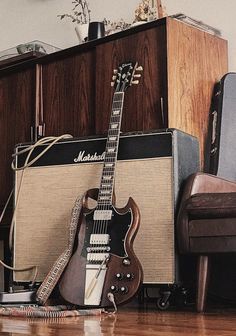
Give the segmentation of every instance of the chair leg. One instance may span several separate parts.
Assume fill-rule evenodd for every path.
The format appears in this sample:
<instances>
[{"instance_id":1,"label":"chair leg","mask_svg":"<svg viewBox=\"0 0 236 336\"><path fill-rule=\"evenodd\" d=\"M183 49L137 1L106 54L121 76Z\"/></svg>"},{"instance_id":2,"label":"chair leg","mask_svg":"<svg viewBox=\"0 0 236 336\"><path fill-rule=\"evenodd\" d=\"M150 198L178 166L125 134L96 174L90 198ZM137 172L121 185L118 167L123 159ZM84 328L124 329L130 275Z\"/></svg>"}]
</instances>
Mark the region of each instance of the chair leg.
<instances>
[{"instance_id":1,"label":"chair leg","mask_svg":"<svg viewBox=\"0 0 236 336\"><path fill-rule=\"evenodd\" d=\"M198 261L198 275L197 294L197 307L196 307L198 312L202 312L204 311L206 298L208 282L209 275L208 264L208 256L204 255L200 255Z\"/></svg>"}]
</instances>

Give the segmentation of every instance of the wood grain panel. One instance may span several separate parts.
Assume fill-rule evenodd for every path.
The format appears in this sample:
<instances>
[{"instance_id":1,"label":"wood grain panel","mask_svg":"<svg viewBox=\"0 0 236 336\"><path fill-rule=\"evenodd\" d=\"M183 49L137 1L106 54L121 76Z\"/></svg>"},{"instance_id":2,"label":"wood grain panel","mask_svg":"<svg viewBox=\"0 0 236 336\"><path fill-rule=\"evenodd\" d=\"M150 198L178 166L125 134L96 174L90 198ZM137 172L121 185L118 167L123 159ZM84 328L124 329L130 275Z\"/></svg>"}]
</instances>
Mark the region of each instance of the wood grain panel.
<instances>
[{"instance_id":1,"label":"wood grain panel","mask_svg":"<svg viewBox=\"0 0 236 336\"><path fill-rule=\"evenodd\" d=\"M122 131L146 130L162 128L168 125L162 119L160 98L166 95L166 54L165 25L160 25L158 29L154 28L150 29L97 46L96 51L96 134L105 133L108 127L113 91L110 86L113 69L117 68L120 63L131 61L137 61L139 65L142 65L144 69L139 85L134 85L128 89L125 99L122 126Z\"/></svg>"},{"instance_id":2,"label":"wood grain panel","mask_svg":"<svg viewBox=\"0 0 236 336\"><path fill-rule=\"evenodd\" d=\"M81 136L95 134L94 125L94 108L95 82L94 55L93 50L86 52L69 57L60 61L55 61L43 66L43 107L44 121L46 125L46 135L60 135L64 133L69 133L75 136Z\"/></svg>"},{"instance_id":3,"label":"wood grain panel","mask_svg":"<svg viewBox=\"0 0 236 336\"><path fill-rule=\"evenodd\" d=\"M167 63L168 71L168 126L182 130L198 137L200 142L201 161L203 166L204 151L208 125L208 117L210 109L211 98L214 84L227 72L227 41L200 30L176 20L171 19L167 19L167 39L168 59Z\"/></svg>"},{"instance_id":4,"label":"wood grain panel","mask_svg":"<svg viewBox=\"0 0 236 336\"><path fill-rule=\"evenodd\" d=\"M0 79L0 141L1 145L0 158L1 165L0 166L0 191L1 189L0 198L0 211L2 210L4 205L13 186L13 174L11 168L12 154L17 143L30 141L31 126L33 124L35 93L34 89L35 75L34 69L30 69L17 73L15 73Z\"/></svg>"}]
</instances>

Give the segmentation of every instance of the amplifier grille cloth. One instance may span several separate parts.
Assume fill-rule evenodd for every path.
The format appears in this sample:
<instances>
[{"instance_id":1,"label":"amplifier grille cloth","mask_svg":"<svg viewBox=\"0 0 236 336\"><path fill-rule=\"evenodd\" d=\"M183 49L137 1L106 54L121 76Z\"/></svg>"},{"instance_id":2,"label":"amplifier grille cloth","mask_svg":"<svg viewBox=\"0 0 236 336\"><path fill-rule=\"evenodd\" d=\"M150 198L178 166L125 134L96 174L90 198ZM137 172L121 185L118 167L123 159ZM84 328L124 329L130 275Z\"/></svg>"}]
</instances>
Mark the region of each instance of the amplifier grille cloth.
<instances>
[{"instance_id":1,"label":"amplifier grille cloth","mask_svg":"<svg viewBox=\"0 0 236 336\"><path fill-rule=\"evenodd\" d=\"M99 186L102 169L102 163L88 163L74 165L39 167L30 168L26 169L23 175L16 212L14 242L14 267L24 267L34 265L39 265L38 282L43 280L54 262L66 246L68 237L68 227L72 207L76 198L84 193L87 189ZM175 282L174 267L174 239L173 172L173 157L123 161L117 161L115 188L118 207L122 207L127 203L129 196L133 197L141 212L141 219L140 228L134 243L135 252L144 269L144 283L171 283ZM30 272L14 273L14 281L31 281ZM22 172L18 171L16 175L16 188L19 186Z\"/></svg>"}]
</instances>

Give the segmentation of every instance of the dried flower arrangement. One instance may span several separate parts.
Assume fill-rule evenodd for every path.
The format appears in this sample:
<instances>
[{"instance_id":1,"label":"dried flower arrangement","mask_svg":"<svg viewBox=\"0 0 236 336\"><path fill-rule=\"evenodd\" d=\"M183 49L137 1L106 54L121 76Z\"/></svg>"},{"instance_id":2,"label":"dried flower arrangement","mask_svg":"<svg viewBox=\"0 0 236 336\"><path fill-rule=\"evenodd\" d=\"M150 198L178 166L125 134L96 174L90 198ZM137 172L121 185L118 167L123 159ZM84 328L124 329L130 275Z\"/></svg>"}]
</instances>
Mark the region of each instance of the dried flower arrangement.
<instances>
[{"instance_id":1,"label":"dried flower arrangement","mask_svg":"<svg viewBox=\"0 0 236 336\"><path fill-rule=\"evenodd\" d=\"M75 0L71 3L75 5L74 6L72 10L73 12L73 14L61 14L57 16L61 18L59 19L69 18L71 19L73 23L82 24L86 24L90 22L90 12L89 5L87 1L88 0Z\"/></svg>"},{"instance_id":2,"label":"dried flower arrangement","mask_svg":"<svg viewBox=\"0 0 236 336\"><path fill-rule=\"evenodd\" d=\"M130 27L132 25L126 22L122 19L121 19L118 21L111 21L105 18L104 18L103 22L105 27L106 35L109 35L116 32L124 30Z\"/></svg>"},{"instance_id":3,"label":"dried flower arrangement","mask_svg":"<svg viewBox=\"0 0 236 336\"><path fill-rule=\"evenodd\" d=\"M139 4L135 11L135 17L134 22L145 21L149 21L155 19L157 16L156 11L156 7L153 0L142 0L141 4L140 2Z\"/></svg>"}]
</instances>

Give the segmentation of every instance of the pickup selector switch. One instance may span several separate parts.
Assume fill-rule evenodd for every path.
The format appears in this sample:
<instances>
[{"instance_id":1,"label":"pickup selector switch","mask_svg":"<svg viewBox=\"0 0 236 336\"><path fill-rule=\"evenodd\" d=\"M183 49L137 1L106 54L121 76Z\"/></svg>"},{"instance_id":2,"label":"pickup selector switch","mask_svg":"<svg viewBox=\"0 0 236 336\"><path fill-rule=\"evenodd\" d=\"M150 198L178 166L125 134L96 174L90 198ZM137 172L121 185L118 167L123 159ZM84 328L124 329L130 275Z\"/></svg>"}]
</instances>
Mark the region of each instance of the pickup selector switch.
<instances>
[{"instance_id":1,"label":"pickup selector switch","mask_svg":"<svg viewBox=\"0 0 236 336\"><path fill-rule=\"evenodd\" d=\"M123 265L128 266L132 263L131 262L129 258L125 258L124 260L123 258Z\"/></svg>"}]
</instances>

